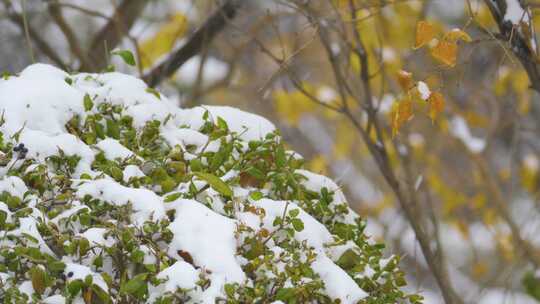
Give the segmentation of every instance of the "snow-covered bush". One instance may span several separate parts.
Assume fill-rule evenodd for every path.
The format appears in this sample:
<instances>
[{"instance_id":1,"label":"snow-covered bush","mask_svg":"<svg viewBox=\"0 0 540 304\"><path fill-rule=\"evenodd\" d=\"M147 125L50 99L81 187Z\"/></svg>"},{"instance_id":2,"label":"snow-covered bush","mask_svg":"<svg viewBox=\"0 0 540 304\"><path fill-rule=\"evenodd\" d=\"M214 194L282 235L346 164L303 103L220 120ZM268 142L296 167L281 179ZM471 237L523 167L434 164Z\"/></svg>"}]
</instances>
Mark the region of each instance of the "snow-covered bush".
<instances>
[{"instance_id":1,"label":"snow-covered bush","mask_svg":"<svg viewBox=\"0 0 540 304\"><path fill-rule=\"evenodd\" d=\"M285 149L274 126L264 118L227 107L210 106L181 109L134 77L118 73L71 75L48 65L34 64L16 76L5 76L0 82L0 296L6 303L272 303L394 303L398 301L417 302L419 297L403 293L404 275L397 266L399 257L382 258L382 245L373 243L363 232L364 223L348 206L338 186L328 178L303 170L301 156Z\"/></svg>"}]
</instances>

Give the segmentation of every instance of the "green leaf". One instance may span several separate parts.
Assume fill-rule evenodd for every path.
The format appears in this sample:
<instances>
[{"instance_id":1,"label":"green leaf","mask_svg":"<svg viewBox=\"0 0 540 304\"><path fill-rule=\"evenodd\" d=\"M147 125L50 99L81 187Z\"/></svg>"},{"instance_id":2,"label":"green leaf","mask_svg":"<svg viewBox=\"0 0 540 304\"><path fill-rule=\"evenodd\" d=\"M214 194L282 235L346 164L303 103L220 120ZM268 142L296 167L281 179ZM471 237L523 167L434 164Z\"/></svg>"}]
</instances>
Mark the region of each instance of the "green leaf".
<instances>
[{"instance_id":1,"label":"green leaf","mask_svg":"<svg viewBox=\"0 0 540 304\"><path fill-rule=\"evenodd\" d=\"M223 130L228 131L228 125L225 120L220 117L217 117L217 124L219 128Z\"/></svg>"},{"instance_id":2,"label":"green leaf","mask_svg":"<svg viewBox=\"0 0 540 304\"><path fill-rule=\"evenodd\" d=\"M146 91L147 92L154 95L155 96L159 99L161 100L161 96L159 92L155 89L153 88L147 88Z\"/></svg>"},{"instance_id":3,"label":"green leaf","mask_svg":"<svg viewBox=\"0 0 540 304\"><path fill-rule=\"evenodd\" d=\"M146 279L148 275L148 273L143 273L137 275L128 281L123 284L120 289L120 292L126 294L135 294L139 289L144 287L145 285L146 287Z\"/></svg>"},{"instance_id":4,"label":"green leaf","mask_svg":"<svg viewBox=\"0 0 540 304\"><path fill-rule=\"evenodd\" d=\"M134 56L132 52L128 50L116 50L110 53L113 55L117 55L121 57L125 63L131 66L135 66L136 64Z\"/></svg>"},{"instance_id":5,"label":"green leaf","mask_svg":"<svg viewBox=\"0 0 540 304\"><path fill-rule=\"evenodd\" d=\"M218 177L212 174L199 172L195 172L194 174L199 178L207 182L213 189L217 191L221 194L227 197L231 197L233 196L233 192L229 186L225 183Z\"/></svg>"},{"instance_id":6,"label":"green leaf","mask_svg":"<svg viewBox=\"0 0 540 304\"><path fill-rule=\"evenodd\" d=\"M261 199L262 197L263 199L263 194L259 191L255 191L250 194L250 198L256 201Z\"/></svg>"},{"instance_id":7,"label":"green leaf","mask_svg":"<svg viewBox=\"0 0 540 304\"><path fill-rule=\"evenodd\" d=\"M533 272L529 271L524 276L522 280L522 284L523 284L527 293L528 294L532 297L539 301L540 301L540 279L535 276Z\"/></svg>"},{"instance_id":8,"label":"green leaf","mask_svg":"<svg viewBox=\"0 0 540 304\"><path fill-rule=\"evenodd\" d=\"M71 282L67 285L67 289L69 293L72 297L74 297L81 291L83 284L82 280L78 279Z\"/></svg>"},{"instance_id":9,"label":"green leaf","mask_svg":"<svg viewBox=\"0 0 540 304\"><path fill-rule=\"evenodd\" d=\"M246 169L246 171L248 174L258 179L259 180L263 180L265 179L265 175L264 172L263 172L257 168L253 166L250 167Z\"/></svg>"},{"instance_id":10,"label":"green leaf","mask_svg":"<svg viewBox=\"0 0 540 304\"><path fill-rule=\"evenodd\" d=\"M179 193L174 193L166 196L164 199L164 201L165 203L172 202L178 199L182 194L182 193L177 192Z\"/></svg>"},{"instance_id":11,"label":"green leaf","mask_svg":"<svg viewBox=\"0 0 540 304\"><path fill-rule=\"evenodd\" d=\"M233 298L234 296L235 291L235 287L234 285L229 283L224 285L224 289L226 293L229 298Z\"/></svg>"},{"instance_id":12,"label":"green leaf","mask_svg":"<svg viewBox=\"0 0 540 304\"><path fill-rule=\"evenodd\" d=\"M110 119L107 119L106 121L107 131L107 135L115 139L119 139L120 137L120 132L119 123Z\"/></svg>"},{"instance_id":13,"label":"green leaf","mask_svg":"<svg viewBox=\"0 0 540 304\"><path fill-rule=\"evenodd\" d=\"M291 221L291 225L292 224L294 229L298 232L302 231L304 228L304 224L301 220L297 218L293 218Z\"/></svg>"},{"instance_id":14,"label":"green leaf","mask_svg":"<svg viewBox=\"0 0 540 304\"><path fill-rule=\"evenodd\" d=\"M46 273L41 267L35 266L30 269L30 275L32 286L35 292L41 295L45 290L46 286Z\"/></svg>"},{"instance_id":15,"label":"green leaf","mask_svg":"<svg viewBox=\"0 0 540 304\"><path fill-rule=\"evenodd\" d=\"M283 147L283 145L279 145L276 152L276 164L278 168L280 168L286 165L286 156L285 151Z\"/></svg>"},{"instance_id":16,"label":"green leaf","mask_svg":"<svg viewBox=\"0 0 540 304\"><path fill-rule=\"evenodd\" d=\"M85 111L90 111L93 107L93 102L89 94L85 94L83 102Z\"/></svg>"},{"instance_id":17,"label":"green leaf","mask_svg":"<svg viewBox=\"0 0 540 304\"><path fill-rule=\"evenodd\" d=\"M213 172L219 168L229 157L232 151L233 147L233 143L232 141L224 145L223 142L219 150L214 155L211 160L209 170Z\"/></svg>"},{"instance_id":18,"label":"green leaf","mask_svg":"<svg viewBox=\"0 0 540 304\"><path fill-rule=\"evenodd\" d=\"M289 216L295 218L293 217L297 217L299 214L300 210L298 209L293 209L289 211Z\"/></svg>"},{"instance_id":19,"label":"green leaf","mask_svg":"<svg viewBox=\"0 0 540 304\"><path fill-rule=\"evenodd\" d=\"M346 270L349 270L353 268L359 262L359 258L360 258L352 249L348 249L341 255L337 262L337 265Z\"/></svg>"},{"instance_id":20,"label":"green leaf","mask_svg":"<svg viewBox=\"0 0 540 304\"><path fill-rule=\"evenodd\" d=\"M295 295L296 297L295 289L293 288L282 288L278 290L276 294L276 300L279 300L287 302L289 300L294 299Z\"/></svg>"}]
</instances>

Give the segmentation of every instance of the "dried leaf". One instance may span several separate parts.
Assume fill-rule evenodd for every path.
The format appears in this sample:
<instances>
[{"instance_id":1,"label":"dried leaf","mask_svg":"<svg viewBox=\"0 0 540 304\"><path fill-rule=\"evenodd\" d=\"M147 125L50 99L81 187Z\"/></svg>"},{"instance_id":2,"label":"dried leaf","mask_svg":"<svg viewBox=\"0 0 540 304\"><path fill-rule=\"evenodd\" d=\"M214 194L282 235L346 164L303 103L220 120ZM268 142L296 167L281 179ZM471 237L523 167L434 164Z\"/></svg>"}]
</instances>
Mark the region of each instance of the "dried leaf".
<instances>
[{"instance_id":1,"label":"dried leaf","mask_svg":"<svg viewBox=\"0 0 540 304\"><path fill-rule=\"evenodd\" d=\"M454 29L446 33L445 37L444 35L444 40L451 42L455 42L459 40L461 40L467 42L471 42L472 40L470 36L467 33L460 29Z\"/></svg>"},{"instance_id":2,"label":"dried leaf","mask_svg":"<svg viewBox=\"0 0 540 304\"><path fill-rule=\"evenodd\" d=\"M408 72L404 70L400 70L397 74L397 79L399 84L403 90L403 91L407 92L413 85L413 82L412 73Z\"/></svg>"},{"instance_id":3,"label":"dried leaf","mask_svg":"<svg viewBox=\"0 0 540 304\"><path fill-rule=\"evenodd\" d=\"M393 109L391 114L392 122L392 137L399 133L399 129L400 129L402 125L412 118L413 114L412 107L412 101L409 99L404 99L394 104Z\"/></svg>"},{"instance_id":4,"label":"dried leaf","mask_svg":"<svg viewBox=\"0 0 540 304\"><path fill-rule=\"evenodd\" d=\"M416 26L416 38L415 45L414 49L417 49L423 46L431 41L435 36L435 30L433 26L433 25L426 21L419 21Z\"/></svg>"},{"instance_id":5,"label":"dried leaf","mask_svg":"<svg viewBox=\"0 0 540 304\"><path fill-rule=\"evenodd\" d=\"M445 104L443 95L441 93L437 92L433 92L430 96L428 100L429 104L429 115L433 122L436 119L440 113L444 110L444 104Z\"/></svg>"},{"instance_id":6,"label":"dried leaf","mask_svg":"<svg viewBox=\"0 0 540 304\"><path fill-rule=\"evenodd\" d=\"M455 66L457 55L457 43L444 40L440 40L436 46L431 49L431 55L437 60L442 63L451 67Z\"/></svg>"},{"instance_id":7,"label":"dried leaf","mask_svg":"<svg viewBox=\"0 0 540 304\"><path fill-rule=\"evenodd\" d=\"M180 257L182 257L184 261L192 265L194 265L194 262L192 257L190 253L186 251L180 250L178 250L177 253Z\"/></svg>"}]
</instances>

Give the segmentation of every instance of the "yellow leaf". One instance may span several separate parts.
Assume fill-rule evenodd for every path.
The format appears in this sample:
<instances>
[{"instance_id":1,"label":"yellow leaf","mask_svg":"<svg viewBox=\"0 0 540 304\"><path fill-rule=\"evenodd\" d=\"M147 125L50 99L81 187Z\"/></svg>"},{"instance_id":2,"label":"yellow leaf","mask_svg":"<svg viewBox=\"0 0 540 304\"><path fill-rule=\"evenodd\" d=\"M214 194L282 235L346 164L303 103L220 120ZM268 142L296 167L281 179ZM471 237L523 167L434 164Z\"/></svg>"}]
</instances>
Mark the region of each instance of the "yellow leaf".
<instances>
[{"instance_id":1,"label":"yellow leaf","mask_svg":"<svg viewBox=\"0 0 540 304\"><path fill-rule=\"evenodd\" d=\"M488 273L489 269L487 263L483 261L477 261L472 267L472 276L476 279L480 279L482 278Z\"/></svg>"},{"instance_id":2,"label":"yellow leaf","mask_svg":"<svg viewBox=\"0 0 540 304\"><path fill-rule=\"evenodd\" d=\"M455 66L457 54L457 43L444 40L440 40L431 50L431 55L437 60L442 63L451 67Z\"/></svg>"},{"instance_id":3,"label":"yellow leaf","mask_svg":"<svg viewBox=\"0 0 540 304\"><path fill-rule=\"evenodd\" d=\"M285 90L276 90L273 94L273 99L275 104L276 110L280 117L281 117L291 125L296 126L302 116L306 113L312 112L317 109L318 105L309 99L305 94L300 91L295 91L289 92ZM303 88L312 94L313 94L313 88L307 85Z\"/></svg>"},{"instance_id":4,"label":"yellow leaf","mask_svg":"<svg viewBox=\"0 0 540 304\"><path fill-rule=\"evenodd\" d=\"M310 171L315 172L321 174L327 174L328 162L325 156L321 154L320 154L310 159L312 160L308 162L307 166Z\"/></svg>"},{"instance_id":5,"label":"yellow leaf","mask_svg":"<svg viewBox=\"0 0 540 304\"><path fill-rule=\"evenodd\" d=\"M407 92L413 85L413 82L412 73L408 72L404 70L400 70L397 74L397 79L399 84L403 90L403 91Z\"/></svg>"},{"instance_id":6,"label":"yellow leaf","mask_svg":"<svg viewBox=\"0 0 540 304\"><path fill-rule=\"evenodd\" d=\"M414 49L417 49L423 46L431 41L435 36L435 30L432 24L426 21L419 21L416 26L416 38L415 45Z\"/></svg>"},{"instance_id":7,"label":"yellow leaf","mask_svg":"<svg viewBox=\"0 0 540 304\"><path fill-rule=\"evenodd\" d=\"M392 121L391 125L392 129L392 137L399 133L399 129L400 129L402 125L412 118L413 114L412 107L412 101L409 99L404 99L394 104L391 116Z\"/></svg>"},{"instance_id":8,"label":"yellow leaf","mask_svg":"<svg viewBox=\"0 0 540 304\"><path fill-rule=\"evenodd\" d=\"M452 42L457 42L455 41L461 40L467 42L471 42L472 40L470 36L467 33L460 29L454 29L446 33L445 37L444 35L444 40Z\"/></svg>"},{"instance_id":9,"label":"yellow leaf","mask_svg":"<svg viewBox=\"0 0 540 304\"><path fill-rule=\"evenodd\" d=\"M433 122L436 119L440 113L444 110L444 104L445 106L444 98L442 94L438 92L432 92L428 99L429 107L429 115Z\"/></svg>"},{"instance_id":10,"label":"yellow leaf","mask_svg":"<svg viewBox=\"0 0 540 304\"><path fill-rule=\"evenodd\" d=\"M139 46L139 50L141 58L141 66L144 68L150 67L154 62L167 53L174 47L176 42L185 34L188 24L187 18L181 13L177 13L171 17L169 21L160 28L155 35L143 41Z\"/></svg>"}]
</instances>

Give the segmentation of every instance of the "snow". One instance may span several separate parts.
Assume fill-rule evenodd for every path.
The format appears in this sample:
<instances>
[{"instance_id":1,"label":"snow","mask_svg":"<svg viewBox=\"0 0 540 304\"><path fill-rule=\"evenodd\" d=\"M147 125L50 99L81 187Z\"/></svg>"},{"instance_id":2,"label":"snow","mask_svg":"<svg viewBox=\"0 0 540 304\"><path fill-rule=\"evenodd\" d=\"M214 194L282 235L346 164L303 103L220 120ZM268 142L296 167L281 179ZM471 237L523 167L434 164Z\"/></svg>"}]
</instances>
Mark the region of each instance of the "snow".
<instances>
[{"instance_id":1,"label":"snow","mask_svg":"<svg viewBox=\"0 0 540 304\"><path fill-rule=\"evenodd\" d=\"M94 228L90 228L80 235L82 237L88 240L91 246L97 245L102 246L109 247L114 245L114 240L105 237L105 234L108 230L104 228L100 228L92 227Z\"/></svg>"},{"instance_id":2,"label":"snow","mask_svg":"<svg viewBox=\"0 0 540 304\"><path fill-rule=\"evenodd\" d=\"M336 101L339 97L337 92L332 88L328 86L323 86L318 89L317 94L317 98L321 101L325 103L330 103Z\"/></svg>"},{"instance_id":3,"label":"snow","mask_svg":"<svg viewBox=\"0 0 540 304\"><path fill-rule=\"evenodd\" d=\"M272 232L278 228L273 225L273 221L276 217L280 217L284 213L284 209L287 208L287 212L294 210L298 210L299 212L298 218L301 219L304 224L304 229L295 233L295 239L301 242L306 240L309 246L316 248L321 254L324 250L324 244L331 243L333 240L332 236L324 226L300 208L293 202L283 201L276 201L269 199L261 199L253 202L253 205L257 207L262 208L266 211L266 215L263 221L263 227Z\"/></svg>"},{"instance_id":4,"label":"snow","mask_svg":"<svg viewBox=\"0 0 540 304\"><path fill-rule=\"evenodd\" d=\"M108 138L97 142L96 147L103 151L107 159L111 160L128 158L134 155L134 153L125 147L116 140L111 138Z\"/></svg>"},{"instance_id":5,"label":"snow","mask_svg":"<svg viewBox=\"0 0 540 304\"><path fill-rule=\"evenodd\" d=\"M514 24L519 24L521 20L522 21L528 23L529 21L529 16L521 6L519 2L519 0L506 0L507 8L503 19L511 21Z\"/></svg>"},{"instance_id":6,"label":"snow","mask_svg":"<svg viewBox=\"0 0 540 304\"><path fill-rule=\"evenodd\" d=\"M161 295L167 292L173 293L179 288L186 290L194 289L197 287L196 283L199 279L199 272L191 265L183 261L177 261L172 265L160 272L156 277L159 279L165 279L165 282L155 287L153 285L150 289L151 298L147 301L151 303L154 299Z\"/></svg>"},{"instance_id":7,"label":"snow","mask_svg":"<svg viewBox=\"0 0 540 304\"><path fill-rule=\"evenodd\" d=\"M189 253L193 259L195 264L218 274L222 274L225 278L227 282L233 282L242 283L246 277L235 257L236 253L236 239L234 235L236 228L236 222L215 212L194 200L179 199L166 205L168 209L172 209L176 211L176 216L174 221L168 226L171 230L176 232L168 250L170 256L178 256L177 252L181 250ZM218 255L219 259L215 259Z\"/></svg>"},{"instance_id":8,"label":"snow","mask_svg":"<svg viewBox=\"0 0 540 304\"><path fill-rule=\"evenodd\" d=\"M55 296L48 297L42 300L42 303L45 304L65 304L66 300L63 296L59 295L53 295Z\"/></svg>"},{"instance_id":9,"label":"snow","mask_svg":"<svg viewBox=\"0 0 540 304\"><path fill-rule=\"evenodd\" d=\"M257 140L263 139L265 135L274 131L275 127L271 122L257 115L241 111L232 107L224 106L202 106L189 109L181 112L179 117L194 129L198 129L205 123L200 119L206 110L208 111L212 120L217 121L217 117L220 117L226 121L230 130L240 135L240 138L246 141Z\"/></svg>"},{"instance_id":10,"label":"snow","mask_svg":"<svg viewBox=\"0 0 540 304\"><path fill-rule=\"evenodd\" d=\"M421 81L418 81L417 87L419 94L420 92L420 96L423 100L427 100L430 97L431 93L431 92L428 86L425 82Z\"/></svg>"},{"instance_id":11,"label":"snow","mask_svg":"<svg viewBox=\"0 0 540 304\"><path fill-rule=\"evenodd\" d=\"M540 166L538 158L535 154L531 153L529 153L525 155L523 159L523 165L528 169L535 172L538 171Z\"/></svg>"},{"instance_id":12,"label":"snow","mask_svg":"<svg viewBox=\"0 0 540 304\"><path fill-rule=\"evenodd\" d=\"M44 304L65 304L67 299L60 295L55 295L50 297L49 297L42 300L41 302Z\"/></svg>"},{"instance_id":13,"label":"snow","mask_svg":"<svg viewBox=\"0 0 540 304\"><path fill-rule=\"evenodd\" d=\"M6 176L8 177L3 177L0 181L0 193L4 192L5 191L11 194L11 195L19 197L19 198L23 198L25 193L29 190L28 189L25 184L23 180L22 181L19 177L13 176Z\"/></svg>"},{"instance_id":14,"label":"snow","mask_svg":"<svg viewBox=\"0 0 540 304\"><path fill-rule=\"evenodd\" d=\"M136 177L144 177L145 175L137 166L133 165L130 165L126 166L123 172L123 178L124 182L128 182L131 178Z\"/></svg>"},{"instance_id":15,"label":"snow","mask_svg":"<svg viewBox=\"0 0 540 304\"><path fill-rule=\"evenodd\" d=\"M86 195L90 195L91 196L118 206L124 205L131 203L134 210L133 219L136 224L140 226L147 220L158 219L165 217L165 211L162 199L153 192L149 190L132 188L123 186L114 181L105 179L96 180L83 182L78 188L77 195L82 198Z\"/></svg>"},{"instance_id":16,"label":"snow","mask_svg":"<svg viewBox=\"0 0 540 304\"><path fill-rule=\"evenodd\" d=\"M108 287L106 283L101 276L97 273L93 271L88 267L80 264L74 263L69 262L71 261L66 261L66 267L64 273L66 277L68 282L75 280L80 280L85 281L86 276L90 275L93 279L92 283L98 286L104 291L108 293Z\"/></svg>"},{"instance_id":17,"label":"snow","mask_svg":"<svg viewBox=\"0 0 540 304\"><path fill-rule=\"evenodd\" d=\"M501 288L498 289L494 288L485 290L480 298L477 302L479 304L503 304L508 303L531 304L539 303L529 296L522 293L509 291Z\"/></svg>"},{"instance_id":18,"label":"snow","mask_svg":"<svg viewBox=\"0 0 540 304\"><path fill-rule=\"evenodd\" d=\"M473 153L480 153L485 149L486 143L484 139L479 138L475 137L471 134L468 126L465 120L462 117L456 116L451 120L450 132L452 135L461 140L466 147Z\"/></svg>"},{"instance_id":19,"label":"snow","mask_svg":"<svg viewBox=\"0 0 540 304\"><path fill-rule=\"evenodd\" d=\"M360 288L358 286L352 278L346 275L345 271L335 264L327 257L323 255L319 255L316 260L312 265L314 271L318 273L325 284L325 289L332 298L337 298L342 299L342 303L356 303L367 296L367 293Z\"/></svg>"}]
</instances>

